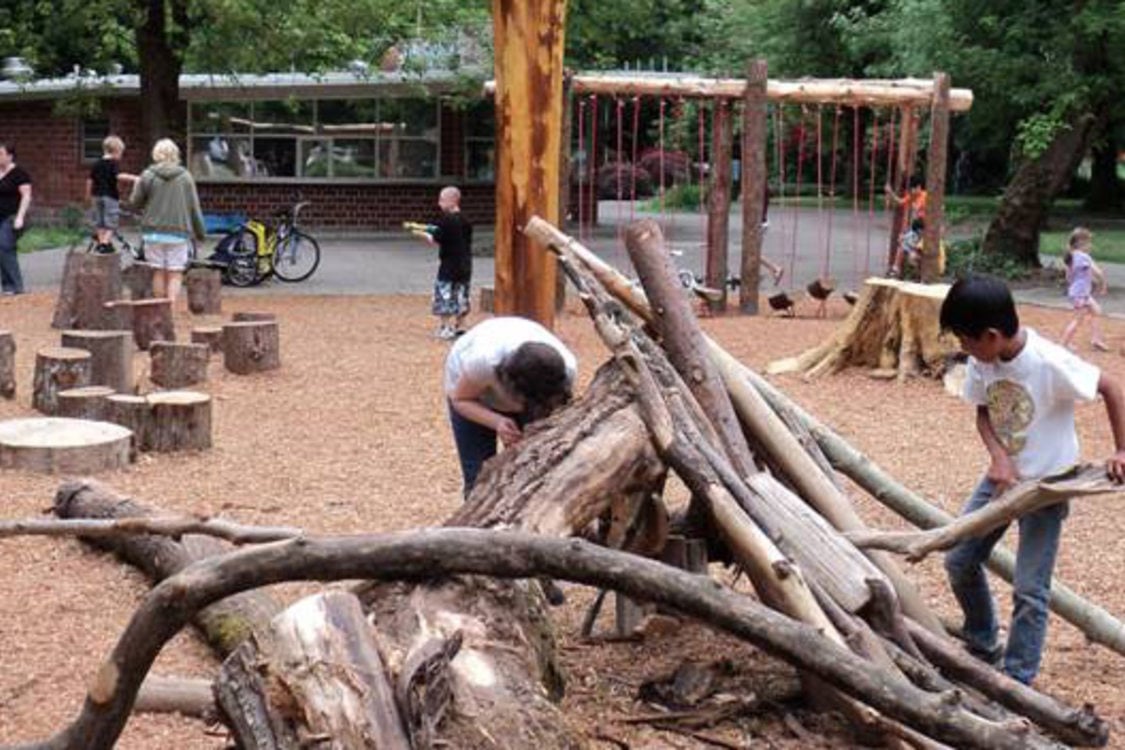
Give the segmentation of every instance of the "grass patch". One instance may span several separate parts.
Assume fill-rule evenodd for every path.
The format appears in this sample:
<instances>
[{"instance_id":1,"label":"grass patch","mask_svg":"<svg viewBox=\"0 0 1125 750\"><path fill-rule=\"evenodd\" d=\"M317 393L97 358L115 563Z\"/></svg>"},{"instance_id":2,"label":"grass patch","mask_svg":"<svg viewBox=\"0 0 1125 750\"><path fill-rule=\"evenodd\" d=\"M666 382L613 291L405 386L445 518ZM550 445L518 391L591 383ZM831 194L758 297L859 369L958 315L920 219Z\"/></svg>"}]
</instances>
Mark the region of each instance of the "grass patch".
<instances>
[{"instance_id":1,"label":"grass patch","mask_svg":"<svg viewBox=\"0 0 1125 750\"><path fill-rule=\"evenodd\" d=\"M1095 229L1093 240L1093 257L1098 261L1117 263L1125 263L1125 229ZM1040 251L1041 255L1061 256L1065 250L1069 233L1068 231L1045 231L1040 234Z\"/></svg>"},{"instance_id":2,"label":"grass patch","mask_svg":"<svg viewBox=\"0 0 1125 750\"><path fill-rule=\"evenodd\" d=\"M30 227L18 238L18 252L26 253L61 247L69 247L76 241L85 236L87 232L78 229L59 227Z\"/></svg>"}]
</instances>

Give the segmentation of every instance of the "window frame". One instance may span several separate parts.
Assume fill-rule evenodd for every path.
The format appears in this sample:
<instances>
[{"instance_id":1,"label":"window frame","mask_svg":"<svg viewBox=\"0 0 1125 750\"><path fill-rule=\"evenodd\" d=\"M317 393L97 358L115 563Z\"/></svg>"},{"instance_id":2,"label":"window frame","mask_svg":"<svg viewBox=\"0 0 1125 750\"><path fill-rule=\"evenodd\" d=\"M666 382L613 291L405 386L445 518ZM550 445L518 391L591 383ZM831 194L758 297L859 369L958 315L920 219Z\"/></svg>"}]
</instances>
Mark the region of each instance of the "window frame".
<instances>
[{"instance_id":1,"label":"window frame","mask_svg":"<svg viewBox=\"0 0 1125 750\"><path fill-rule=\"evenodd\" d=\"M81 118L79 122L78 145L80 161L83 165L92 165L103 157L103 143L105 138L112 133L112 127L109 118ZM104 123L104 132L92 139L87 132L90 126L95 123L100 124ZM88 155L87 149L93 142L95 155Z\"/></svg>"}]
</instances>

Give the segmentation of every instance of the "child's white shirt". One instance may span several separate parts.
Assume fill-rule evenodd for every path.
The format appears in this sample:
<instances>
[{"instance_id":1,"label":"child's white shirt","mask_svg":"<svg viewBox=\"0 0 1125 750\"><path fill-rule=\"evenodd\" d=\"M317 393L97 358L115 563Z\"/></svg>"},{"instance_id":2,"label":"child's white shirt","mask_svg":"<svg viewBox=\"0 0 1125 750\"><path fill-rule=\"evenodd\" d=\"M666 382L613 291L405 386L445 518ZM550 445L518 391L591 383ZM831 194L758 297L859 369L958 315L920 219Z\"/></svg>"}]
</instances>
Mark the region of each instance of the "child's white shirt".
<instances>
[{"instance_id":1,"label":"child's white shirt","mask_svg":"<svg viewBox=\"0 0 1125 750\"><path fill-rule=\"evenodd\" d=\"M963 392L964 399L975 405L987 407L993 428L1005 449L1013 459L1020 479L1032 479L1051 475L1074 465L1079 459L1079 446L1075 423L1075 402L1096 400L1100 370L1065 348L1043 338L1030 328L1025 328L1026 342L1020 353L1010 361L982 362L970 356Z\"/></svg>"}]
</instances>

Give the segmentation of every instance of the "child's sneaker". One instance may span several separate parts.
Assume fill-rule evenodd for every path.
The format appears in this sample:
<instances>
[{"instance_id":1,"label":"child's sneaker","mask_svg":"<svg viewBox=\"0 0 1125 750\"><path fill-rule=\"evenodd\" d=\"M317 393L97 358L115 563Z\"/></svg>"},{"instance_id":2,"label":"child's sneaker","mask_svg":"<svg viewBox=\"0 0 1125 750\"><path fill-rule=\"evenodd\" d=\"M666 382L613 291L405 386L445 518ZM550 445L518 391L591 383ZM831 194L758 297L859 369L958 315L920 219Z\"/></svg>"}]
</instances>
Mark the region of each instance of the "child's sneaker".
<instances>
[{"instance_id":1,"label":"child's sneaker","mask_svg":"<svg viewBox=\"0 0 1125 750\"><path fill-rule=\"evenodd\" d=\"M444 340L452 340L456 335L453 328L447 325L441 325L436 334L437 338Z\"/></svg>"},{"instance_id":2,"label":"child's sneaker","mask_svg":"<svg viewBox=\"0 0 1125 750\"><path fill-rule=\"evenodd\" d=\"M971 647L965 647L970 655L996 669L1000 669L1003 662L1004 647L999 643L987 651Z\"/></svg>"}]
</instances>

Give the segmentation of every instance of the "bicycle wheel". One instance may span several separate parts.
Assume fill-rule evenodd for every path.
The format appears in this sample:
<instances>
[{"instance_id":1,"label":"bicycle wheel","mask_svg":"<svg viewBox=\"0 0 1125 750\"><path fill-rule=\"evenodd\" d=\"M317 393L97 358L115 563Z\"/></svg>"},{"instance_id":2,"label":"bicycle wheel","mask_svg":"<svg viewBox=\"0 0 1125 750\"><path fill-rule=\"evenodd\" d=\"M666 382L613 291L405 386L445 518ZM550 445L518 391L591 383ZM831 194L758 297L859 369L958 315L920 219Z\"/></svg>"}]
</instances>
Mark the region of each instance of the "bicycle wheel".
<instances>
[{"instance_id":1,"label":"bicycle wheel","mask_svg":"<svg viewBox=\"0 0 1125 750\"><path fill-rule=\"evenodd\" d=\"M278 279L287 282L300 282L310 277L316 270L320 261L320 249L316 239L295 230L280 240L271 257L272 269Z\"/></svg>"},{"instance_id":2,"label":"bicycle wheel","mask_svg":"<svg viewBox=\"0 0 1125 750\"><path fill-rule=\"evenodd\" d=\"M249 287L260 283L262 277L258 272L258 265L254 256L235 256L226 266L223 273L224 280L235 287Z\"/></svg>"}]
</instances>

